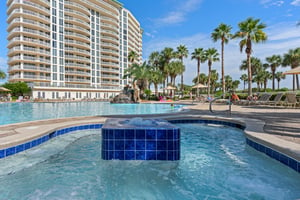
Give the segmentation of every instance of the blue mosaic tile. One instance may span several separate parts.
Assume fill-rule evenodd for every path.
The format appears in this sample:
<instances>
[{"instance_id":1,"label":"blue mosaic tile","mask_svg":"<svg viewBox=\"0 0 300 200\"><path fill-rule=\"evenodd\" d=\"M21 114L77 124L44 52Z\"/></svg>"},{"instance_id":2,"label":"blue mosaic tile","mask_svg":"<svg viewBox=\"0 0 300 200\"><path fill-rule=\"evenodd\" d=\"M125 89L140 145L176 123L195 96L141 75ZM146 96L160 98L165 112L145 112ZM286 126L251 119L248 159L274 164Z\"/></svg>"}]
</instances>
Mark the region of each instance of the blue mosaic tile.
<instances>
[{"instance_id":1,"label":"blue mosaic tile","mask_svg":"<svg viewBox=\"0 0 300 200\"><path fill-rule=\"evenodd\" d=\"M288 157L282 154L280 154L279 157L279 161L286 165L288 165L288 159L289 161Z\"/></svg>"},{"instance_id":2,"label":"blue mosaic tile","mask_svg":"<svg viewBox=\"0 0 300 200\"><path fill-rule=\"evenodd\" d=\"M145 129L138 129L136 130L136 134L135 138L138 139L145 139L146 137L146 133Z\"/></svg>"},{"instance_id":3,"label":"blue mosaic tile","mask_svg":"<svg viewBox=\"0 0 300 200\"><path fill-rule=\"evenodd\" d=\"M157 160L167 160L167 152L165 151L159 151L155 152L157 153L156 158L157 156Z\"/></svg>"},{"instance_id":4,"label":"blue mosaic tile","mask_svg":"<svg viewBox=\"0 0 300 200\"><path fill-rule=\"evenodd\" d=\"M28 142L24 144L24 150L30 149L31 147L31 142Z\"/></svg>"},{"instance_id":5,"label":"blue mosaic tile","mask_svg":"<svg viewBox=\"0 0 300 200\"><path fill-rule=\"evenodd\" d=\"M293 159L289 158L288 164L289 162L288 166L297 171L297 163L298 165L297 161L296 161Z\"/></svg>"},{"instance_id":6,"label":"blue mosaic tile","mask_svg":"<svg viewBox=\"0 0 300 200\"><path fill-rule=\"evenodd\" d=\"M5 156L7 156L14 155L16 152L16 147L9 147L11 148L7 148L5 152Z\"/></svg>"},{"instance_id":7,"label":"blue mosaic tile","mask_svg":"<svg viewBox=\"0 0 300 200\"><path fill-rule=\"evenodd\" d=\"M156 150L157 148L156 141L154 141L150 140L152 141L147 141L146 144L146 150Z\"/></svg>"},{"instance_id":8,"label":"blue mosaic tile","mask_svg":"<svg viewBox=\"0 0 300 200\"><path fill-rule=\"evenodd\" d=\"M135 146L135 141L133 140L125 140L125 149L128 150L135 150L136 149Z\"/></svg>"},{"instance_id":9,"label":"blue mosaic tile","mask_svg":"<svg viewBox=\"0 0 300 200\"><path fill-rule=\"evenodd\" d=\"M159 141L161 140L157 141L157 150L167 150L167 141Z\"/></svg>"},{"instance_id":10,"label":"blue mosaic tile","mask_svg":"<svg viewBox=\"0 0 300 200\"><path fill-rule=\"evenodd\" d=\"M126 129L125 132L125 139L134 139L135 137L135 130L133 129Z\"/></svg>"},{"instance_id":11,"label":"blue mosaic tile","mask_svg":"<svg viewBox=\"0 0 300 200\"><path fill-rule=\"evenodd\" d=\"M4 158L5 156L5 150L0 150L0 158Z\"/></svg>"},{"instance_id":12,"label":"blue mosaic tile","mask_svg":"<svg viewBox=\"0 0 300 200\"><path fill-rule=\"evenodd\" d=\"M156 138L156 130L149 129L147 130L146 131L146 139L149 140L155 140Z\"/></svg>"},{"instance_id":13,"label":"blue mosaic tile","mask_svg":"<svg viewBox=\"0 0 300 200\"><path fill-rule=\"evenodd\" d=\"M146 158L145 151L136 151L136 160L146 160Z\"/></svg>"},{"instance_id":14,"label":"blue mosaic tile","mask_svg":"<svg viewBox=\"0 0 300 200\"><path fill-rule=\"evenodd\" d=\"M118 151L119 150L124 150L125 148L124 140L120 141L122 140L115 140L114 144L115 142L115 145L114 150Z\"/></svg>"},{"instance_id":15,"label":"blue mosaic tile","mask_svg":"<svg viewBox=\"0 0 300 200\"><path fill-rule=\"evenodd\" d=\"M16 153L18 153L24 151L24 144L23 144L16 146Z\"/></svg>"},{"instance_id":16,"label":"blue mosaic tile","mask_svg":"<svg viewBox=\"0 0 300 200\"><path fill-rule=\"evenodd\" d=\"M118 129L114 131L114 135L115 139L114 137L115 140L121 139L125 139L125 131L120 129Z\"/></svg>"},{"instance_id":17,"label":"blue mosaic tile","mask_svg":"<svg viewBox=\"0 0 300 200\"><path fill-rule=\"evenodd\" d=\"M146 160L156 160L156 151L146 151Z\"/></svg>"},{"instance_id":18,"label":"blue mosaic tile","mask_svg":"<svg viewBox=\"0 0 300 200\"><path fill-rule=\"evenodd\" d=\"M114 159L123 160L125 159L125 154L124 150L122 151L114 151Z\"/></svg>"},{"instance_id":19,"label":"blue mosaic tile","mask_svg":"<svg viewBox=\"0 0 300 200\"><path fill-rule=\"evenodd\" d=\"M135 145L136 149L137 150L146 150L146 144L145 140L136 140L136 145L135 143L136 147Z\"/></svg>"},{"instance_id":20,"label":"blue mosaic tile","mask_svg":"<svg viewBox=\"0 0 300 200\"><path fill-rule=\"evenodd\" d=\"M157 140L162 140L167 139L167 131L165 130L157 130Z\"/></svg>"},{"instance_id":21,"label":"blue mosaic tile","mask_svg":"<svg viewBox=\"0 0 300 200\"><path fill-rule=\"evenodd\" d=\"M174 145L175 143L172 141L167 141L168 150L170 151L171 150L175 150Z\"/></svg>"},{"instance_id":22,"label":"blue mosaic tile","mask_svg":"<svg viewBox=\"0 0 300 200\"><path fill-rule=\"evenodd\" d=\"M135 160L136 159L135 156L135 151L125 151L125 160Z\"/></svg>"}]
</instances>

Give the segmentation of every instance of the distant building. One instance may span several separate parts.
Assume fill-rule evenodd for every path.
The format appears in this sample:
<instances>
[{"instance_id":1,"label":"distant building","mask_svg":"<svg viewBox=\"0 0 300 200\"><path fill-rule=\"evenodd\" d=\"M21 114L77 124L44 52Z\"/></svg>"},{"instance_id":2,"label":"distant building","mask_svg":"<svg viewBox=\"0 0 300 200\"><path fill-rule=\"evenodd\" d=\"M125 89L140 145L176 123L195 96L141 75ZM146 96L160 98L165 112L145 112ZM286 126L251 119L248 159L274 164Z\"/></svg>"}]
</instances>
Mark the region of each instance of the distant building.
<instances>
[{"instance_id":1,"label":"distant building","mask_svg":"<svg viewBox=\"0 0 300 200\"><path fill-rule=\"evenodd\" d=\"M61 99L108 98L114 96L120 92L122 88L131 81L128 79L123 79L124 72L131 64L128 60L128 55L130 51L134 51L138 56L137 62L141 63L142 55L142 30L139 23L131 13L119 2L115 0L7 0L8 46L8 50L9 82L15 82L22 81L27 83L32 89L32 94L33 98L53 99Z\"/></svg>"}]
</instances>

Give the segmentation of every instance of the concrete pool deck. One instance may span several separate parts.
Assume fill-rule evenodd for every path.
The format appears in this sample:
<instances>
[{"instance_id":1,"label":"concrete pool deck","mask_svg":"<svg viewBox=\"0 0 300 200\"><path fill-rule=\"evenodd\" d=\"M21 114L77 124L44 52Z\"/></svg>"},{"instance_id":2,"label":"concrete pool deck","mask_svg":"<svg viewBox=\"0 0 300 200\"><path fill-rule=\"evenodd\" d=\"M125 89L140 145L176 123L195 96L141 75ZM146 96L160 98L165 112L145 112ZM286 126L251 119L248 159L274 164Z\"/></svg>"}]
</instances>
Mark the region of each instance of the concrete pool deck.
<instances>
[{"instance_id":1,"label":"concrete pool deck","mask_svg":"<svg viewBox=\"0 0 300 200\"><path fill-rule=\"evenodd\" d=\"M213 107L214 113L209 112L209 103L193 103L190 101L180 101L175 103L185 104L188 109L183 112L167 114L145 115L139 115L148 118L156 118L175 119L188 118L221 120L234 121L246 125L246 129L245 132L248 137L258 142L289 156L294 159L300 161L300 109L259 106L248 106L232 105L231 116L228 111L228 105L214 104ZM114 117L125 117L124 115L122 116L102 116L80 117L76 117L57 119L44 120L5 125L0 126L0 149L4 149L13 146L27 142L59 129L79 125L88 124L103 123L107 118ZM125 116L128 117L135 117L136 115Z\"/></svg>"}]
</instances>

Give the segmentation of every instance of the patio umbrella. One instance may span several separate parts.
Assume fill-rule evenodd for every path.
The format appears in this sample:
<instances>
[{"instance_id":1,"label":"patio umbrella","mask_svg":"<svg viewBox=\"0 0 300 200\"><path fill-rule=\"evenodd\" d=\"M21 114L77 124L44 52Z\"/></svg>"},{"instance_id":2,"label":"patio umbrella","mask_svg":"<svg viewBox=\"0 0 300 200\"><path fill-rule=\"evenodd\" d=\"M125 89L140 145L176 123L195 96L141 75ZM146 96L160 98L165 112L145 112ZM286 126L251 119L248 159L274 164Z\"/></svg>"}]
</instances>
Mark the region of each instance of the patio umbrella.
<instances>
[{"instance_id":1,"label":"patio umbrella","mask_svg":"<svg viewBox=\"0 0 300 200\"><path fill-rule=\"evenodd\" d=\"M0 92L9 92L12 91L8 89L3 87L0 87Z\"/></svg>"},{"instance_id":2,"label":"patio umbrella","mask_svg":"<svg viewBox=\"0 0 300 200\"><path fill-rule=\"evenodd\" d=\"M164 90L176 90L176 87L170 86L166 86L168 87L164 88Z\"/></svg>"},{"instance_id":3,"label":"patio umbrella","mask_svg":"<svg viewBox=\"0 0 300 200\"><path fill-rule=\"evenodd\" d=\"M300 67L296 67L296 68L289 70L283 73L284 74L288 75L293 74L300 74Z\"/></svg>"},{"instance_id":4,"label":"patio umbrella","mask_svg":"<svg viewBox=\"0 0 300 200\"><path fill-rule=\"evenodd\" d=\"M205 88L209 87L205 85L200 83L192 87L193 89L196 88Z\"/></svg>"}]
</instances>

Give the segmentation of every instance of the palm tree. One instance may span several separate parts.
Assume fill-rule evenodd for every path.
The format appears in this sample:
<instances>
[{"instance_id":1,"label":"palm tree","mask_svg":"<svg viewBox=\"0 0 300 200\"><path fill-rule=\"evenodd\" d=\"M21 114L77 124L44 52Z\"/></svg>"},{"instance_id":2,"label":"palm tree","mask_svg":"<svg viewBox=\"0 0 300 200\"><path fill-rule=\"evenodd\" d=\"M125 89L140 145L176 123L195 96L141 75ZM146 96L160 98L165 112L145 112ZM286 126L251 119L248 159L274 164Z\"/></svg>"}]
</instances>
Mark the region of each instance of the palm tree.
<instances>
[{"instance_id":1,"label":"palm tree","mask_svg":"<svg viewBox=\"0 0 300 200\"><path fill-rule=\"evenodd\" d=\"M218 54L217 49L213 48L208 48L210 49L205 50L205 60L208 61L208 68L209 66L208 71L208 96L210 96L210 92L211 72L211 67L213 62L215 62L219 61L219 52Z\"/></svg>"},{"instance_id":2,"label":"palm tree","mask_svg":"<svg viewBox=\"0 0 300 200\"><path fill-rule=\"evenodd\" d=\"M282 62L281 56L279 55L272 55L271 57L267 57L266 60L269 63L267 63L263 66L268 67L272 68L271 69L272 75L272 89L274 92L275 88L275 76L276 68L280 66Z\"/></svg>"},{"instance_id":3,"label":"palm tree","mask_svg":"<svg viewBox=\"0 0 300 200\"><path fill-rule=\"evenodd\" d=\"M170 75L171 81L171 85L174 86L175 84L175 80L177 75L182 74L182 72L183 72L185 68L181 61L174 61L170 62L167 66L167 70L169 75Z\"/></svg>"},{"instance_id":4,"label":"palm tree","mask_svg":"<svg viewBox=\"0 0 300 200\"><path fill-rule=\"evenodd\" d=\"M191 60L192 59L193 61L193 59L197 60L197 80L196 84L199 84L200 82L200 63L206 62L205 61L205 50L204 52L203 48L196 48L192 54ZM199 96L199 88L197 88L197 96Z\"/></svg>"},{"instance_id":5,"label":"palm tree","mask_svg":"<svg viewBox=\"0 0 300 200\"><path fill-rule=\"evenodd\" d=\"M295 48L297 49L291 49L285 54L283 56L282 66L286 67L287 66L291 66L292 69L297 67L300 66L300 48ZM295 90L295 79L297 83L297 89L299 89L299 82L298 77L297 75L293 75L293 90Z\"/></svg>"},{"instance_id":6,"label":"palm tree","mask_svg":"<svg viewBox=\"0 0 300 200\"><path fill-rule=\"evenodd\" d=\"M218 87L218 82L217 82L219 78L219 75L216 70L211 70L210 76L210 80L211 90L215 92L217 87Z\"/></svg>"},{"instance_id":7,"label":"palm tree","mask_svg":"<svg viewBox=\"0 0 300 200\"><path fill-rule=\"evenodd\" d=\"M134 63L135 60L138 59L138 54L134 51L130 51L128 55L128 58L129 62Z\"/></svg>"},{"instance_id":8,"label":"palm tree","mask_svg":"<svg viewBox=\"0 0 300 200\"><path fill-rule=\"evenodd\" d=\"M164 79L164 77L160 70L159 70L155 67L151 66L150 70L149 71L149 80L148 80L149 82L154 84L155 94L157 97L158 95L158 85L162 83L163 83Z\"/></svg>"},{"instance_id":9,"label":"palm tree","mask_svg":"<svg viewBox=\"0 0 300 200\"><path fill-rule=\"evenodd\" d=\"M255 57L251 57L251 76L256 75L258 72L262 67L263 66L261 61L260 59ZM241 65L240 66L240 70L248 70L248 62L247 60L243 60ZM248 79L249 81L249 78Z\"/></svg>"},{"instance_id":10,"label":"palm tree","mask_svg":"<svg viewBox=\"0 0 300 200\"><path fill-rule=\"evenodd\" d=\"M207 76L203 73L202 72L199 76L194 78L192 82L195 84L198 84L198 80L199 82L200 83L206 85L208 80L208 76Z\"/></svg>"},{"instance_id":11,"label":"palm tree","mask_svg":"<svg viewBox=\"0 0 300 200\"><path fill-rule=\"evenodd\" d=\"M232 36L231 32L232 28L231 26L221 23L218 27L214 29L214 31L211 35L212 40L215 42L216 42L219 40L221 40L221 67L222 85L223 99L225 96L225 87L224 70L224 44L227 44L229 40Z\"/></svg>"},{"instance_id":12,"label":"palm tree","mask_svg":"<svg viewBox=\"0 0 300 200\"><path fill-rule=\"evenodd\" d=\"M159 52L157 51L155 51L151 53L149 57L149 60L148 61L151 66L158 67L161 59L160 56Z\"/></svg>"},{"instance_id":13,"label":"palm tree","mask_svg":"<svg viewBox=\"0 0 300 200\"><path fill-rule=\"evenodd\" d=\"M185 45L181 45L177 47L177 50L176 54L177 56L180 60L183 66L183 58L189 57L188 56L188 50ZM180 90L183 95L183 74L184 70L181 74L181 86Z\"/></svg>"},{"instance_id":14,"label":"palm tree","mask_svg":"<svg viewBox=\"0 0 300 200\"><path fill-rule=\"evenodd\" d=\"M167 47L163 49L160 54L160 62L161 66L160 67L164 74L167 82L168 82L168 75L169 75L166 70L167 66L170 62L175 56L175 54L173 48ZM164 88L166 84L164 82Z\"/></svg>"},{"instance_id":15,"label":"palm tree","mask_svg":"<svg viewBox=\"0 0 300 200\"><path fill-rule=\"evenodd\" d=\"M239 23L238 25L240 30L236 32L233 38L239 38L243 39L239 42L240 50L242 53L245 46L245 52L247 55L248 76L248 95L252 97L252 82L251 61L251 55L253 50L252 47L252 43L256 43L263 42L267 40L267 36L265 32L263 32L263 29L266 28L266 24L260 23L260 19L254 19L250 17L244 21Z\"/></svg>"},{"instance_id":16,"label":"palm tree","mask_svg":"<svg viewBox=\"0 0 300 200\"><path fill-rule=\"evenodd\" d=\"M276 78L278 85L277 83L277 88L279 91L280 87L280 82L281 80L286 78L286 77L285 73L284 75L283 72L277 72L275 75L275 80Z\"/></svg>"},{"instance_id":17,"label":"palm tree","mask_svg":"<svg viewBox=\"0 0 300 200\"><path fill-rule=\"evenodd\" d=\"M148 84L149 74L150 67L145 62L141 65L139 65L135 63L129 68L126 69L125 72L124 78L130 77L128 78L133 78L133 82L137 82L136 83L139 88L141 92L141 94L143 94L144 90L148 88Z\"/></svg>"},{"instance_id":18,"label":"palm tree","mask_svg":"<svg viewBox=\"0 0 300 200\"><path fill-rule=\"evenodd\" d=\"M5 79L6 77L6 73L4 71L0 70L0 79Z\"/></svg>"},{"instance_id":19,"label":"palm tree","mask_svg":"<svg viewBox=\"0 0 300 200\"><path fill-rule=\"evenodd\" d=\"M240 78L243 82L244 88L243 90L245 91L245 86L246 82L248 79L248 78L247 74L242 74Z\"/></svg>"}]
</instances>

